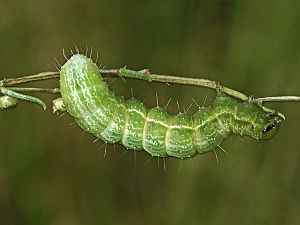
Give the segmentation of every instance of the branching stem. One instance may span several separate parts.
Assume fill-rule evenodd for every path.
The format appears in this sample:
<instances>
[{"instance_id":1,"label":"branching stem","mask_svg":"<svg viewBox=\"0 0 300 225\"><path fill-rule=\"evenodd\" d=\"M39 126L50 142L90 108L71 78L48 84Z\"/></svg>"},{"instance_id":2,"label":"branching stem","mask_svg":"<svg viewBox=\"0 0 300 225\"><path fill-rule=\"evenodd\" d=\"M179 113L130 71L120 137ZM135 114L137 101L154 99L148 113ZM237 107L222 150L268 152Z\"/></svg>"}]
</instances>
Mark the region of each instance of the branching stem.
<instances>
[{"instance_id":1,"label":"branching stem","mask_svg":"<svg viewBox=\"0 0 300 225\"><path fill-rule=\"evenodd\" d=\"M13 86L19 84L31 82L36 81L51 79L59 78L59 72L42 72L34 75L30 75L22 77L16 78L6 79L2 79L4 80L0 81L0 86L4 86L6 87Z\"/></svg>"},{"instance_id":2,"label":"branching stem","mask_svg":"<svg viewBox=\"0 0 300 225\"><path fill-rule=\"evenodd\" d=\"M52 88L54 89L48 88L35 88L19 87L6 87L10 90L17 92L29 92L42 93L59 94L60 92L59 88Z\"/></svg>"},{"instance_id":3,"label":"branching stem","mask_svg":"<svg viewBox=\"0 0 300 225\"><path fill-rule=\"evenodd\" d=\"M257 101L266 102L281 102L285 101L292 102L300 102L300 96L274 96L270 97L265 97L257 98Z\"/></svg>"},{"instance_id":4,"label":"branching stem","mask_svg":"<svg viewBox=\"0 0 300 225\"><path fill-rule=\"evenodd\" d=\"M145 80L151 82L151 81L171 84L178 84L199 86L217 90L244 101L250 100L248 96L240 92L230 88L224 86L217 82L206 79L202 79L185 77L165 75L151 74L149 70L145 69L140 71L135 71L124 68L119 69L110 69L112 70L101 69L100 72L104 77L110 77L110 76L123 78L129 78L140 79ZM31 92L50 93L55 94L59 93L59 88L55 88L51 89L47 88L20 87L14 87L15 85L37 81L53 79L59 78L59 72L42 72L37 74L20 77L18 78L4 79L0 82L0 86L5 87L10 90L20 92ZM275 96L273 97L265 97L257 98L254 100L261 102L300 102L300 96Z\"/></svg>"}]
</instances>

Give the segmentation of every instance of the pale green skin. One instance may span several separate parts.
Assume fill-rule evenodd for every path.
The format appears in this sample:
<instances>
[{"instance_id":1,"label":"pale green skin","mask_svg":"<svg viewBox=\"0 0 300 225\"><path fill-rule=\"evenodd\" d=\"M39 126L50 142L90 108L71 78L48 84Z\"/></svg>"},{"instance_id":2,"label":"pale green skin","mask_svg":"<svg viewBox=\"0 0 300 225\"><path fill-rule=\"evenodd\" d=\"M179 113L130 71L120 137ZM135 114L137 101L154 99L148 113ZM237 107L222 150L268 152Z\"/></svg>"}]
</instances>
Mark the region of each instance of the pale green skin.
<instances>
[{"instance_id":1,"label":"pale green skin","mask_svg":"<svg viewBox=\"0 0 300 225\"><path fill-rule=\"evenodd\" d=\"M253 104L240 102L228 96L218 96L211 107L202 108L191 117L183 113L172 115L168 114L164 108L156 107L149 110L139 101L132 99L126 101L121 97L116 95L101 78L97 65L93 63L91 59L79 54L72 56L61 69L60 80L60 89L64 104L67 111L85 131L92 134L107 143L120 143L128 149L137 150L144 150L153 156L163 157L171 156L183 159L184 158L192 157L198 153L204 153L213 150L222 143L222 141L232 134L242 135L240 136L248 135L258 140L271 138L276 133L273 128L277 130L281 122L277 115L269 115L260 108ZM269 125L275 126L271 128L272 134L270 135L269 130L262 132Z\"/></svg>"}]
</instances>

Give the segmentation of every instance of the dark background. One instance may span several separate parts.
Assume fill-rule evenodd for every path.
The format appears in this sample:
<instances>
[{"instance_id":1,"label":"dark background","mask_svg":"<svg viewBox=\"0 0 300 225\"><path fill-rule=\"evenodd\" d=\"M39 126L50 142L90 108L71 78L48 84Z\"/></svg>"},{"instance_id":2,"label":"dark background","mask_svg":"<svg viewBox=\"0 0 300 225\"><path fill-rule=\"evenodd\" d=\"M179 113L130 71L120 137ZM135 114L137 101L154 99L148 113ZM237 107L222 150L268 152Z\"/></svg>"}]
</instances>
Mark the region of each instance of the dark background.
<instances>
[{"instance_id":1,"label":"dark background","mask_svg":"<svg viewBox=\"0 0 300 225\"><path fill-rule=\"evenodd\" d=\"M58 96L39 94L49 107L46 112L36 105L21 102L16 109L0 112L0 224L11 225L44 225L143 224L273 224L300 224L300 182L299 123L300 103L273 103L267 105L284 113L287 118L277 136L269 142L260 142L247 138L231 137L221 145L230 153L229 157L217 149L219 161L218 165L213 153L197 156L191 160L166 159L166 172L162 160L153 159L148 162L149 156L146 152L125 152L123 146L107 146L107 156L103 158L104 148L101 142L93 143L94 137L81 131L68 115L59 117L51 113L51 101ZM99 63L106 68L118 68L124 66L134 69L149 68L156 73L207 78L214 80L250 95L266 96L273 95L300 95L299 85L300 79L300 1L286 0L277 1L269 0L208 0L204 1L188 0L160 0L144 1L138 0L66 1L0 0L0 77L10 78L44 71L56 71L54 56L62 65L65 61L61 49L70 57L70 49L75 50L75 44L85 52L86 46L93 48L94 56L99 52ZM188 108L194 97L201 105L205 96L209 96L206 105L210 104L215 92L204 89L186 86L158 84L127 80L126 85L116 79L112 84L118 93L130 97L132 87L135 97L144 101L147 106L152 107L156 105L155 93L158 93L160 104L164 105L171 96L174 100L169 107L170 112L177 113L176 99L182 108ZM57 80L32 84L41 87L58 87ZM194 105L191 111L197 110Z\"/></svg>"}]
</instances>

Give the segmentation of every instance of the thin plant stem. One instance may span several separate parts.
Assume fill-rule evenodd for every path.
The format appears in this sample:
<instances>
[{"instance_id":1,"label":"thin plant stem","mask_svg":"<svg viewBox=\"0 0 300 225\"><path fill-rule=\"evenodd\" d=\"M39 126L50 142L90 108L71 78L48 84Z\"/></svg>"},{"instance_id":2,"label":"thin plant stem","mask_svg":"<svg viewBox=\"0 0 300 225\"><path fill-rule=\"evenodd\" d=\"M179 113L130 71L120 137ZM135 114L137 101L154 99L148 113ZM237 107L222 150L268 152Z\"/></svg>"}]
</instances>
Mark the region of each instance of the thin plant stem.
<instances>
[{"instance_id":1,"label":"thin plant stem","mask_svg":"<svg viewBox=\"0 0 300 225\"><path fill-rule=\"evenodd\" d=\"M292 102L300 102L300 96L274 96L270 97L264 97L256 98L257 101L264 102L285 102L283 101Z\"/></svg>"},{"instance_id":2,"label":"thin plant stem","mask_svg":"<svg viewBox=\"0 0 300 225\"><path fill-rule=\"evenodd\" d=\"M118 77L123 79L126 78L141 79L146 80L150 82L157 82L171 84L178 84L198 86L205 87L211 89L217 90L239 99L243 101L248 101L250 98L245 94L225 86L224 86L217 82L212 80L195 78L167 75L151 74L148 69L137 71L130 70L125 68L119 69L100 69L101 75L105 77ZM37 74L20 77L18 78L4 79L0 82L0 86L5 87L13 91L26 92L35 92L46 93L59 94L59 88L55 88L51 89L49 88L17 87L12 87L19 84L20 84L44 80L55 79L59 78L60 72L53 72L42 72ZM300 96L275 96L273 97L267 97L255 98L256 101L262 102L300 102Z\"/></svg>"},{"instance_id":3,"label":"thin plant stem","mask_svg":"<svg viewBox=\"0 0 300 225\"><path fill-rule=\"evenodd\" d=\"M59 78L59 72L42 72L34 75L30 75L22 77L16 78L7 79L3 79L0 83L1 84L0 86L6 86L4 87L13 86L19 84L31 82L36 81L51 79Z\"/></svg>"},{"instance_id":4,"label":"thin plant stem","mask_svg":"<svg viewBox=\"0 0 300 225\"><path fill-rule=\"evenodd\" d=\"M10 90L18 92L29 92L42 93L59 94L60 92L59 88L52 88L54 89L48 88L38 88L16 87L6 87Z\"/></svg>"}]
</instances>

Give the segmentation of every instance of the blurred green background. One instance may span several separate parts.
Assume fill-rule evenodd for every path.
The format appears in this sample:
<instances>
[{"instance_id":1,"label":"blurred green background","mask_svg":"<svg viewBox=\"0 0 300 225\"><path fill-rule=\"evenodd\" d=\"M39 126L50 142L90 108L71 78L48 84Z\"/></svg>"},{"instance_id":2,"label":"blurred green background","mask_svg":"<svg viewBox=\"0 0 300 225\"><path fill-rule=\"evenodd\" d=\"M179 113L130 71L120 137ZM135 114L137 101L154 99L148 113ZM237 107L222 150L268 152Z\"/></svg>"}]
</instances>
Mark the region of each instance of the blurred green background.
<instances>
[{"instance_id":1,"label":"blurred green background","mask_svg":"<svg viewBox=\"0 0 300 225\"><path fill-rule=\"evenodd\" d=\"M153 159L148 162L149 156L146 152L124 152L123 146L107 146L107 156L103 157L102 142L93 143L94 138L73 125L73 120L67 115L59 117L51 113L50 103L56 96L44 94L38 96L43 98L50 107L45 113L35 104L21 102L15 110L0 112L0 225L44 225L145 224L273 224L300 224L300 176L299 127L300 103L273 103L267 105L285 113L287 119L277 136L272 141L259 143L248 138L231 137L222 145L229 153L229 157L218 149L219 163L217 164L213 153L198 156L190 160L166 159L166 172L162 160ZM149 1L135 0L67 0L63 1L19 0L0 0L0 76L10 78L44 71L56 71L54 56L62 65L65 61L62 49L70 56L70 49L75 50L74 44L85 51L86 46L93 47L94 59L99 51L99 63L106 68L118 68L124 66L134 69L149 68L156 73L209 78L245 93L261 96L276 95L300 95L300 2L295 0L266 1L252 0L184 0L155 0ZM206 95L210 105L215 93L205 89L186 86L158 84L128 80L126 84L116 80L110 80L116 91L130 98L132 86L135 97L144 101L150 108L156 105L155 93L158 93L160 103L165 104L171 96L174 100L169 107L170 112L177 113L176 99L182 107L188 108L194 97L201 105ZM58 80L34 84L43 87L58 87Z\"/></svg>"}]
</instances>

